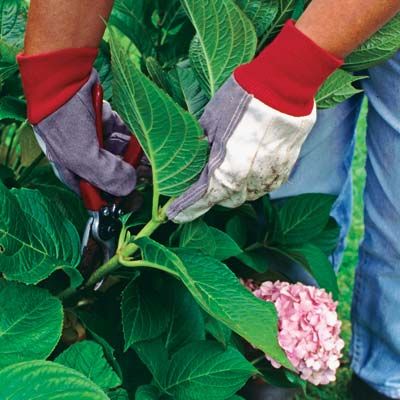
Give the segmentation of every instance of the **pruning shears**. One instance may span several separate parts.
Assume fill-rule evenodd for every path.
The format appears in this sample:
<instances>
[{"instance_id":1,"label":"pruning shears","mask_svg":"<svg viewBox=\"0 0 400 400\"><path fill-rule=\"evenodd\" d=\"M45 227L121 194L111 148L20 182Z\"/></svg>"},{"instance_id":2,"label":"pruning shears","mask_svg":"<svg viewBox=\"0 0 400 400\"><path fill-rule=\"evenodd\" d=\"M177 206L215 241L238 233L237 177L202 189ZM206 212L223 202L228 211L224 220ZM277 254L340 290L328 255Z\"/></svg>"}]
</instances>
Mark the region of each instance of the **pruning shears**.
<instances>
[{"instance_id":1,"label":"pruning shears","mask_svg":"<svg viewBox=\"0 0 400 400\"><path fill-rule=\"evenodd\" d=\"M117 242L122 227L121 216L125 213L121 206L121 199L106 193L82 178L79 185L82 198L85 206L88 211L89 216L82 240L81 249L83 255L88 249L91 242L95 242L102 253L102 265L106 262L115 254ZM98 84L93 87L92 94L95 117L96 132L100 148L104 147L103 121L102 119L103 97L102 85ZM124 154L123 160L136 168L139 164L141 158L143 154L141 146L133 134ZM102 284L104 279L96 284L94 290L98 290Z\"/></svg>"}]
</instances>

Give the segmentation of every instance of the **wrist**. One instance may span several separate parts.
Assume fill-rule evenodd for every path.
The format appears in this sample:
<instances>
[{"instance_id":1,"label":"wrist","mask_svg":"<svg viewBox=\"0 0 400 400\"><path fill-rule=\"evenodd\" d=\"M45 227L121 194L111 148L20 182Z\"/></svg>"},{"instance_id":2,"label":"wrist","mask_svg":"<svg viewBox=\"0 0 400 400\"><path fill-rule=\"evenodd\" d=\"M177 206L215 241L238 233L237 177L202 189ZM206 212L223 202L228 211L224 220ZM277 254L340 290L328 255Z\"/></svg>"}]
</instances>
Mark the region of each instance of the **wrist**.
<instances>
[{"instance_id":1,"label":"wrist","mask_svg":"<svg viewBox=\"0 0 400 400\"><path fill-rule=\"evenodd\" d=\"M294 22L290 20L285 25L281 32L270 45L265 48L253 61L237 68L234 72L234 76L239 85L255 97L269 106L292 116L302 116L310 114L314 106L314 98L319 88L329 75L342 65L343 61L323 49L295 27Z\"/></svg>"},{"instance_id":2,"label":"wrist","mask_svg":"<svg viewBox=\"0 0 400 400\"><path fill-rule=\"evenodd\" d=\"M77 48L75 49L65 49L52 52L33 55L19 54L17 58L20 69L23 86L27 102L28 112L28 119L32 124L36 124L54 112L72 98L87 81L89 79L98 50L94 48Z\"/></svg>"}]
</instances>

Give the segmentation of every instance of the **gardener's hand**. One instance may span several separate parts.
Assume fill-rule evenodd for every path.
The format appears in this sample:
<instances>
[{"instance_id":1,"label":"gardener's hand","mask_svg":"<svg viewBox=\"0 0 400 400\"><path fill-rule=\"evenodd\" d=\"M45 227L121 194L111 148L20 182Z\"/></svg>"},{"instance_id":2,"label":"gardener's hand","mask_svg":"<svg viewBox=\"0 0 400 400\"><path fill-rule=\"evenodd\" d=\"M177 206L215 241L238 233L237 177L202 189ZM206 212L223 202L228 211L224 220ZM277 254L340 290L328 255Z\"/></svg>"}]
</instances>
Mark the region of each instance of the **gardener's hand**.
<instances>
[{"instance_id":1,"label":"gardener's hand","mask_svg":"<svg viewBox=\"0 0 400 400\"><path fill-rule=\"evenodd\" d=\"M314 125L316 118L314 97L320 85L342 62L318 46L302 33L289 21L273 43L268 47L253 61L236 69L233 75L219 90L207 106L200 120L211 146L210 158L199 180L193 186L174 202L168 211L169 218L178 223L188 222L207 212L213 205L217 204L231 208L239 206L247 200L254 200L275 189L287 180L300 152L301 146Z\"/></svg>"},{"instance_id":2,"label":"gardener's hand","mask_svg":"<svg viewBox=\"0 0 400 400\"><path fill-rule=\"evenodd\" d=\"M30 56L20 55L18 59L28 106L28 116L40 145L61 180L79 194L79 178L83 178L102 190L116 196L128 195L136 186L136 174L135 169L119 157L123 152L130 139L130 133L117 114L111 110L110 105L105 102L103 106L103 120L105 140L105 149L100 148L96 134L95 117L92 95L92 87L98 83L98 76L92 65L97 51L93 49L69 49L41 55Z\"/></svg>"}]
</instances>

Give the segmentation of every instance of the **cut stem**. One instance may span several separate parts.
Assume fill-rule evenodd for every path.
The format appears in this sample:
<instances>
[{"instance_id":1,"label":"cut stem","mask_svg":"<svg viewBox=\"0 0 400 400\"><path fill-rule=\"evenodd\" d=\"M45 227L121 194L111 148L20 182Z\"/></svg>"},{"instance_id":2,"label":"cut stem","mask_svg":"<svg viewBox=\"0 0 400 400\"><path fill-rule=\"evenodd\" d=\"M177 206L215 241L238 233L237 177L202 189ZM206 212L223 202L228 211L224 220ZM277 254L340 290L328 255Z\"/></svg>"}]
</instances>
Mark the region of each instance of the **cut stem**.
<instances>
[{"instance_id":1,"label":"cut stem","mask_svg":"<svg viewBox=\"0 0 400 400\"><path fill-rule=\"evenodd\" d=\"M138 244L133 243L129 243L117 250L117 254L115 255L92 274L88 280L85 286L88 287L95 285L99 281L105 276L118 269L121 264L121 260L128 258L133 256L139 248ZM174 199L172 198L167 202L159 212L157 212L157 219L152 218L134 238L135 239L142 237L150 236L159 226L165 222L167 218L166 213L170 205ZM124 265L127 261L123 261Z\"/></svg>"}]
</instances>

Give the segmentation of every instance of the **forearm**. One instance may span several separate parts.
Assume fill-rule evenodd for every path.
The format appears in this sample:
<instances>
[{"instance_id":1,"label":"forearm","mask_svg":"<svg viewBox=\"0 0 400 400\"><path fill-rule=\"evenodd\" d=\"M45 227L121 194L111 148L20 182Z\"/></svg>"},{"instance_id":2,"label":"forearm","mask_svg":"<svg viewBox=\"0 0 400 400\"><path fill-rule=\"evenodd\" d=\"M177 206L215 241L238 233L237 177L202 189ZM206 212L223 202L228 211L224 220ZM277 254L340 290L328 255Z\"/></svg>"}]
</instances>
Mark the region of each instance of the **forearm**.
<instances>
[{"instance_id":1,"label":"forearm","mask_svg":"<svg viewBox=\"0 0 400 400\"><path fill-rule=\"evenodd\" d=\"M67 48L99 47L98 46L105 30L105 25L103 20L108 18L112 8L114 0L71 0L67 1L63 0L31 0L25 38L25 54L35 54L54 51Z\"/></svg>"},{"instance_id":2,"label":"forearm","mask_svg":"<svg viewBox=\"0 0 400 400\"><path fill-rule=\"evenodd\" d=\"M342 58L347 56L400 11L400 0L334 0L330 1L324 0L313 0L296 24L297 28L304 33L322 48L335 55Z\"/></svg>"}]
</instances>

